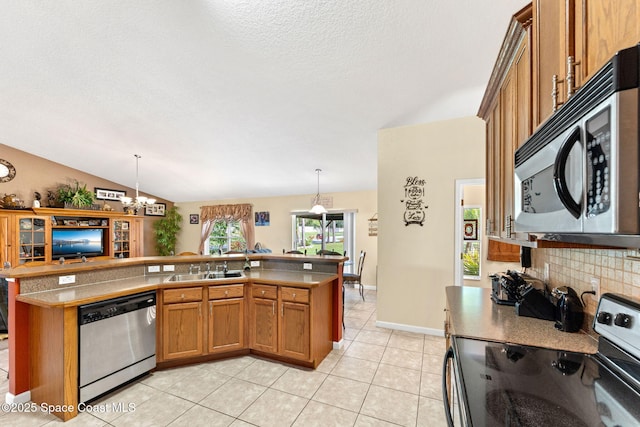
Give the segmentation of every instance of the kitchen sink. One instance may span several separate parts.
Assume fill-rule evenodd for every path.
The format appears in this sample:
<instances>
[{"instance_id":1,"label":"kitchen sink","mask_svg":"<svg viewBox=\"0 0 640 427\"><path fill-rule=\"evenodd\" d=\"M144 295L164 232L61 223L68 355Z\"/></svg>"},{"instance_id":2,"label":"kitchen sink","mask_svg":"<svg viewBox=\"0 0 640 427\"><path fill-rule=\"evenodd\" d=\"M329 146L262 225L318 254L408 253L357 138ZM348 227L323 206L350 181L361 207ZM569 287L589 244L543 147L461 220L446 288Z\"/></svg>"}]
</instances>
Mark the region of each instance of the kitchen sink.
<instances>
[{"instance_id":1,"label":"kitchen sink","mask_svg":"<svg viewBox=\"0 0 640 427\"><path fill-rule=\"evenodd\" d=\"M190 274L175 274L166 279L167 282L176 282L193 281L208 280L225 278L234 277L243 277L243 273L242 270L229 270L225 272L221 271L217 272Z\"/></svg>"}]
</instances>

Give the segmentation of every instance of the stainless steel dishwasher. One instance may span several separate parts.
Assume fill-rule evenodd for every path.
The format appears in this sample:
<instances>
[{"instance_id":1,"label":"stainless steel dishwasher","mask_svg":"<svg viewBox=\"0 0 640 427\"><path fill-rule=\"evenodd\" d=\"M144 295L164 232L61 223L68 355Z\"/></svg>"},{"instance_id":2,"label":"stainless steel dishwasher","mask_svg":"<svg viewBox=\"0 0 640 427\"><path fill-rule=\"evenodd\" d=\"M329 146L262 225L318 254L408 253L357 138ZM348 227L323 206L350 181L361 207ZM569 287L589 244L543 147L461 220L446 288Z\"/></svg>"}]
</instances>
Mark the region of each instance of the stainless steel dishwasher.
<instances>
[{"instance_id":1,"label":"stainless steel dishwasher","mask_svg":"<svg viewBox=\"0 0 640 427\"><path fill-rule=\"evenodd\" d=\"M78 307L79 337L79 402L86 402L155 368L156 362L156 292L146 292L85 305Z\"/></svg>"}]
</instances>

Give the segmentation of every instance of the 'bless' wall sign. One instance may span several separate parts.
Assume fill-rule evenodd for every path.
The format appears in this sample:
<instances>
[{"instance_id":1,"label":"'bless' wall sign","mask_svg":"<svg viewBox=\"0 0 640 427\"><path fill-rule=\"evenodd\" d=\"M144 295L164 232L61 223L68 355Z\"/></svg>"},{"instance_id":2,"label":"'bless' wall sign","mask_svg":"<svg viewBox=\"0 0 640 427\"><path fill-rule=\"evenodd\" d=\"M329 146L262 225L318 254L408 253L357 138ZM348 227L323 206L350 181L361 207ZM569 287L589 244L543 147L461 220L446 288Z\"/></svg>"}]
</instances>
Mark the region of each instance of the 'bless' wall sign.
<instances>
[{"instance_id":1,"label":"'bless' wall sign","mask_svg":"<svg viewBox=\"0 0 640 427\"><path fill-rule=\"evenodd\" d=\"M424 199L425 195L425 179L420 179L417 177L407 177L404 187L404 197L401 201L405 206L404 218L405 226L412 224L416 224L423 225L426 215L425 211L428 207L425 203Z\"/></svg>"}]
</instances>

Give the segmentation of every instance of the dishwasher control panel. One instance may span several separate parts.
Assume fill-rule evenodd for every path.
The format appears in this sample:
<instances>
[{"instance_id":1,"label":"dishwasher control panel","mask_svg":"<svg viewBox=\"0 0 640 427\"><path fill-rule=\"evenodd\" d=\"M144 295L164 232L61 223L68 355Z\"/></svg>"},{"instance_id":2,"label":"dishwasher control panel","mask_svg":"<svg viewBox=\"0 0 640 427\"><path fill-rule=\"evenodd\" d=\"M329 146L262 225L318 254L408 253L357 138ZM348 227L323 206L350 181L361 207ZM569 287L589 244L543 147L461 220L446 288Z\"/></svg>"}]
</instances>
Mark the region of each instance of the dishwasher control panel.
<instances>
[{"instance_id":1,"label":"dishwasher control panel","mask_svg":"<svg viewBox=\"0 0 640 427\"><path fill-rule=\"evenodd\" d=\"M79 307L78 320L80 325L86 324L128 313L137 310L156 305L156 296L155 292L148 292L148 293L132 295L85 305Z\"/></svg>"}]
</instances>

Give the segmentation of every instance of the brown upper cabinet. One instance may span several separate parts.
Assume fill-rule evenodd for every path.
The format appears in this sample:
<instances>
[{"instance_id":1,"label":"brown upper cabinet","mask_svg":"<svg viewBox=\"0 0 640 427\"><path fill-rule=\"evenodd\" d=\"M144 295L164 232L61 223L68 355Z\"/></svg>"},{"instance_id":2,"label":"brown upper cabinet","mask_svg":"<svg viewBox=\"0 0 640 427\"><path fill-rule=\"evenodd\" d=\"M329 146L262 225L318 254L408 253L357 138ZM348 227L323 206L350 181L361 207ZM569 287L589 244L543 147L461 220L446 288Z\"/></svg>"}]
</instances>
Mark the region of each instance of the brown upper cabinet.
<instances>
[{"instance_id":1,"label":"brown upper cabinet","mask_svg":"<svg viewBox=\"0 0 640 427\"><path fill-rule=\"evenodd\" d=\"M531 5L514 15L502 46L500 55L494 68L478 114L487 122L486 135L486 218L487 236L508 237L512 232L511 225L513 217L514 183L514 167L513 156L516 150L531 133Z\"/></svg>"},{"instance_id":2,"label":"brown upper cabinet","mask_svg":"<svg viewBox=\"0 0 640 427\"><path fill-rule=\"evenodd\" d=\"M517 230L513 227L514 213L514 153L541 124L558 108L591 77L619 50L640 42L640 3L636 0L537 0L515 13L511 20L477 115L486 121L486 234L492 238L511 239Z\"/></svg>"},{"instance_id":3,"label":"brown upper cabinet","mask_svg":"<svg viewBox=\"0 0 640 427\"><path fill-rule=\"evenodd\" d=\"M554 111L554 92L557 99L557 107L567 101L568 97L578 89L600 69L617 51L636 44L640 41L640 3L636 0L568 0L564 1L550 0L536 0L533 4L533 60L534 128L546 120ZM557 81L557 90L554 90L554 75Z\"/></svg>"}]
</instances>

